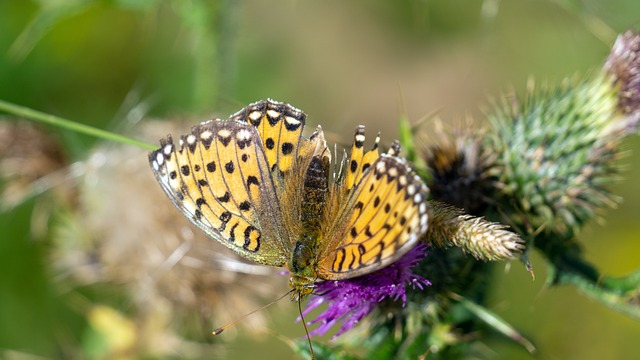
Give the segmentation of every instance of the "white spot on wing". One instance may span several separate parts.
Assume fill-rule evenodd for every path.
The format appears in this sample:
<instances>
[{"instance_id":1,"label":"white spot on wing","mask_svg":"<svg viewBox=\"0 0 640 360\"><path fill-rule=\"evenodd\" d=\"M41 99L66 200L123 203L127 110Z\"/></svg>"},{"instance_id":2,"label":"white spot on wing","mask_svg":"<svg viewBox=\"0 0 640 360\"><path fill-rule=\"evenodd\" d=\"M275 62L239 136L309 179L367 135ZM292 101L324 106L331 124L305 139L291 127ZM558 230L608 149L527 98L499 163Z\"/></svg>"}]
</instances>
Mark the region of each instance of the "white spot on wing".
<instances>
[{"instance_id":1,"label":"white spot on wing","mask_svg":"<svg viewBox=\"0 0 640 360\"><path fill-rule=\"evenodd\" d=\"M254 111L249 114L249 118L254 121L256 121L262 117L262 113L258 111Z\"/></svg>"},{"instance_id":2,"label":"white spot on wing","mask_svg":"<svg viewBox=\"0 0 640 360\"><path fill-rule=\"evenodd\" d=\"M157 164L161 166L164 162L164 157L159 151L156 156L156 158Z\"/></svg>"},{"instance_id":3,"label":"white spot on wing","mask_svg":"<svg viewBox=\"0 0 640 360\"><path fill-rule=\"evenodd\" d=\"M241 141L249 139L251 137L251 133L247 130L245 129L241 129L236 135L237 139Z\"/></svg>"},{"instance_id":4,"label":"white spot on wing","mask_svg":"<svg viewBox=\"0 0 640 360\"><path fill-rule=\"evenodd\" d=\"M280 112L270 109L271 110L267 110L267 115L273 119L276 119L281 116Z\"/></svg>"},{"instance_id":5,"label":"white spot on wing","mask_svg":"<svg viewBox=\"0 0 640 360\"><path fill-rule=\"evenodd\" d=\"M288 124L294 125L296 125L300 124L300 121L294 117L287 116L286 115L285 120Z\"/></svg>"},{"instance_id":6,"label":"white spot on wing","mask_svg":"<svg viewBox=\"0 0 640 360\"><path fill-rule=\"evenodd\" d=\"M422 214L426 213L427 207L426 209L426 205L424 202L420 204L419 208L419 212Z\"/></svg>"},{"instance_id":7,"label":"white spot on wing","mask_svg":"<svg viewBox=\"0 0 640 360\"><path fill-rule=\"evenodd\" d=\"M201 139L206 140L210 139L212 135L213 135L211 131L207 130L205 131L203 131L200 135Z\"/></svg>"}]
</instances>

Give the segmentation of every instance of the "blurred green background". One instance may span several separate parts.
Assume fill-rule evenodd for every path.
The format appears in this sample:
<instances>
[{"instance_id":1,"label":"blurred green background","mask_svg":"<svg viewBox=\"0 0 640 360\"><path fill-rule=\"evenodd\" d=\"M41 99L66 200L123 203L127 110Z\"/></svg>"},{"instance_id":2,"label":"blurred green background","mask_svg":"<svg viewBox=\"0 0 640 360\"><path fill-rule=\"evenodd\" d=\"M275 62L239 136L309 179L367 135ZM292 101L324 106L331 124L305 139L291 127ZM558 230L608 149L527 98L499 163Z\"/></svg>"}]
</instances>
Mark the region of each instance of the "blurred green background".
<instances>
[{"instance_id":1,"label":"blurred green background","mask_svg":"<svg viewBox=\"0 0 640 360\"><path fill-rule=\"evenodd\" d=\"M385 140L395 136L398 116L403 111L414 121L436 110L446 123L478 112L488 94L496 94L511 87L522 93L528 78L553 81L599 69L617 33L640 25L640 3L636 0L535 1L463 0L279 1L41 0L0 0L0 99L117 132L123 125L123 117L139 104L146 104L146 116L159 118L180 117L199 118L224 117L252 101L270 97L299 107L309 115L311 125L322 124L331 142L346 142L357 123L383 132ZM572 287L545 289L545 263L534 256L535 282L518 262L497 272L490 300L491 307L537 344L540 359L625 359L638 352L640 324L579 295ZM80 338L86 323L72 305L60 299L47 262L48 242L31 238L30 229L33 200L0 215L0 356L14 354L15 358L61 358L63 339ZM615 192L625 198L620 207L604 214L605 223L588 226L581 236L587 257L609 275L623 275L640 266L640 196L636 180L640 175L640 142L636 136L624 144L633 152L622 161L629 166ZM241 331L218 358L243 358L270 353L269 358L294 358L277 334L293 339L302 335L302 326L293 323L297 310L292 303L270 310L273 333L259 339L249 339ZM52 128L72 160L83 159L96 139ZM533 358L518 346L497 337L487 341L487 354L496 359Z\"/></svg>"}]
</instances>

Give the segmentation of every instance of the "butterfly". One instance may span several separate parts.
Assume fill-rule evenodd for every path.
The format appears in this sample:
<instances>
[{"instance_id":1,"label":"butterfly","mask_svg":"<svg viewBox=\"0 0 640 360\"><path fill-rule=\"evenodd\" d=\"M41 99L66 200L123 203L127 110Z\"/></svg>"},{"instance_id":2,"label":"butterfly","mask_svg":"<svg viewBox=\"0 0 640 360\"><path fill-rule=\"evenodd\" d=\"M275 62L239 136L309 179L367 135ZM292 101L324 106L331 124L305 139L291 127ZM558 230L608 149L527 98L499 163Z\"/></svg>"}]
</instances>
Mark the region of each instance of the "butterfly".
<instances>
[{"instance_id":1,"label":"butterfly","mask_svg":"<svg viewBox=\"0 0 640 360\"><path fill-rule=\"evenodd\" d=\"M148 154L152 171L165 193L180 212L209 236L246 259L262 264L289 268L292 299L299 299L312 293L317 281L348 279L376 271L394 262L415 246L427 229L431 210L427 200L429 189L399 155L400 145L395 141L386 154L379 151L379 134L371 150L364 150L365 134L363 126L357 126L349 155L344 154L341 161L333 163L320 125L309 138L303 136L306 114L291 105L269 99L250 104L225 120L220 119L210 120L193 127L191 133L180 137L176 144L170 135L160 141L160 148Z\"/></svg>"}]
</instances>

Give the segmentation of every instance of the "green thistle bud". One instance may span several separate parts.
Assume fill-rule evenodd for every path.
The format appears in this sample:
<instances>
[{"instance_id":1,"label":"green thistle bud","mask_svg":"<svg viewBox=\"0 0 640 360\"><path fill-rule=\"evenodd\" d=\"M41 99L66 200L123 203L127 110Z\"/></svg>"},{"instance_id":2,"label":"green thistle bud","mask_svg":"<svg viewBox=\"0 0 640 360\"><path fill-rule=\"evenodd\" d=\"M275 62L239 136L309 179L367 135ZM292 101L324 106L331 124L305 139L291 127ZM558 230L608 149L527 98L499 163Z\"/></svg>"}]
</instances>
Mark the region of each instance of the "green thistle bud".
<instances>
[{"instance_id":1,"label":"green thistle bud","mask_svg":"<svg viewBox=\"0 0 640 360\"><path fill-rule=\"evenodd\" d=\"M621 130L629 127L629 117L619 111L619 92L605 72L586 80L578 81L566 81L558 87L543 86L541 90L534 90L530 84L528 96L522 102L514 98L494 103L494 111L488 115L494 130L489 132L484 145L498 156L496 163L502 189L501 210L507 212L508 218L530 235L542 230L559 235L563 239L570 239L583 224L597 215L597 211L606 206L614 206L618 200L606 187L617 179L617 169L615 161L619 156L618 146Z\"/></svg>"},{"instance_id":2,"label":"green thistle bud","mask_svg":"<svg viewBox=\"0 0 640 360\"><path fill-rule=\"evenodd\" d=\"M618 145L622 139L635 131L640 117L640 35L629 31L618 38L602 70L586 80L567 80L557 87L544 86L538 91L530 84L528 96L521 102L514 98L494 103L494 109L488 116L492 123L492 131L488 132L484 146L492 152L499 155L496 164L502 188L501 210L518 226L531 235L541 230L565 240L571 239L584 223L596 217L602 208L615 205L620 200L609 192L608 186L617 180L619 170L616 160L622 155Z\"/></svg>"}]
</instances>

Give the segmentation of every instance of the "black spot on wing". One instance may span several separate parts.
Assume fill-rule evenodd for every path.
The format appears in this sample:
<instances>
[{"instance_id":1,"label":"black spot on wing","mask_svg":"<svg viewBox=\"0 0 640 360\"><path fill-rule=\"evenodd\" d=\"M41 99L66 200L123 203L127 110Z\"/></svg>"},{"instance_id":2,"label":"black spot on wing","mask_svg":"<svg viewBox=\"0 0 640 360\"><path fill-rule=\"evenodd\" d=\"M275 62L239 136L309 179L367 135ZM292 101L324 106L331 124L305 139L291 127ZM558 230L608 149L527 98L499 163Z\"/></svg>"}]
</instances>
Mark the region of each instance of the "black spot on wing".
<instances>
[{"instance_id":1,"label":"black spot on wing","mask_svg":"<svg viewBox=\"0 0 640 360\"><path fill-rule=\"evenodd\" d=\"M237 141L237 144L240 149L244 149L246 147L250 146L252 142L252 140L250 137L246 137L248 138L242 139Z\"/></svg>"},{"instance_id":2,"label":"black spot on wing","mask_svg":"<svg viewBox=\"0 0 640 360\"><path fill-rule=\"evenodd\" d=\"M235 169L235 165L234 165L233 161L229 161L226 165L225 163L225 170L230 174L232 174L233 173Z\"/></svg>"},{"instance_id":3,"label":"black spot on wing","mask_svg":"<svg viewBox=\"0 0 640 360\"><path fill-rule=\"evenodd\" d=\"M230 198L230 194L227 190L224 195L216 198L219 202L224 203L225 203L229 202Z\"/></svg>"},{"instance_id":4,"label":"black spot on wing","mask_svg":"<svg viewBox=\"0 0 640 360\"><path fill-rule=\"evenodd\" d=\"M275 147L275 143L273 139L271 138L267 138L265 141L265 145L267 148L267 149L271 150Z\"/></svg>"},{"instance_id":5,"label":"black spot on wing","mask_svg":"<svg viewBox=\"0 0 640 360\"><path fill-rule=\"evenodd\" d=\"M252 185L260 186L260 183L257 177L252 175L251 175L247 177L247 188L250 188L251 184Z\"/></svg>"},{"instance_id":6,"label":"black spot on wing","mask_svg":"<svg viewBox=\"0 0 640 360\"><path fill-rule=\"evenodd\" d=\"M293 151L294 147L292 143L286 142L282 144L281 148L284 155L288 155Z\"/></svg>"},{"instance_id":7,"label":"black spot on wing","mask_svg":"<svg viewBox=\"0 0 640 360\"><path fill-rule=\"evenodd\" d=\"M358 244L358 251L360 255L364 254L366 251L366 249L364 245L362 244Z\"/></svg>"},{"instance_id":8,"label":"black spot on wing","mask_svg":"<svg viewBox=\"0 0 640 360\"><path fill-rule=\"evenodd\" d=\"M365 235L369 237L373 237L373 234L371 232L370 227L368 224L365 229Z\"/></svg>"},{"instance_id":9,"label":"black spot on wing","mask_svg":"<svg viewBox=\"0 0 640 360\"><path fill-rule=\"evenodd\" d=\"M229 144L232 138L232 136L231 134L225 137L223 137L219 136L218 138L221 143L224 147L227 147Z\"/></svg>"},{"instance_id":10,"label":"black spot on wing","mask_svg":"<svg viewBox=\"0 0 640 360\"><path fill-rule=\"evenodd\" d=\"M244 201L240 203L238 207L241 211L247 211L251 209L251 205L249 201Z\"/></svg>"},{"instance_id":11,"label":"black spot on wing","mask_svg":"<svg viewBox=\"0 0 640 360\"><path fill-rule=\"evenodd\" d=\"M224 211L219 217L219 218L222 222L221 227L220 225L219 231L223 231L226 227L229 221L232 217L232 214L228 211Z\"/></svg>"},{"instance_id":12,"label":"black spot on wing","mask_svg":"<svg viewBox=\"0 0 640 360\"><path fill-rule=\"evenodd\" d=\"M229 242L234 243L235 241L235 230L239 224L237 223L235 223L230 230Z\"/></svg>"}]
</instances>

